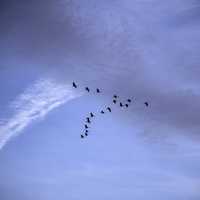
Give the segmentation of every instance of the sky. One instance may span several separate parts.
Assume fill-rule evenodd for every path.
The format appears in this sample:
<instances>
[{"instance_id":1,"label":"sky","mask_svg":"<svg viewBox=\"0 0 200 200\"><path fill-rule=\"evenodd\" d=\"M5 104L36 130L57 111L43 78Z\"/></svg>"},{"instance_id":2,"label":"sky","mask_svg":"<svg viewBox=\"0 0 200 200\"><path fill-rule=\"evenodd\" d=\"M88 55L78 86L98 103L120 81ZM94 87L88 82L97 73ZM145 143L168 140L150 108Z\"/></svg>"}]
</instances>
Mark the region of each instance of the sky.
<instances>
[{"instance_id":1,"label":"sky","mask_svg":"<svg viewBox=\"0 0 200 200\"><path fill-rule=\"evenodd\" d=\"M81 0L45 0L41 1L25 0L18 1L10 0L1 0L0 5L0 155L0 200L53 200L57 199L82 200L98 199L111 200L131 199L144 200L148 199L195 200L200 198L199 188L200 184L200 138L199 134L200 104L199 64L198 53L200 46L200 5L198 0L170 0L166 1L154 0L117 0L113 1ZM128 98L134 99L129 109L122 109L112 104L112 94L118 94L123 102ZM80 135L84 130L85 119L91 111L96 114L87 138L81 140ZM107 113L102 116L99 111L108 105L112 106L112 113ZM77 89L72 88L72 80L79 84ZM92 91L87 95L84 89L87 85ZM94 91L98 87L103 92L97 95ZM149 107L144 106L145 101L149 101Z\"/></svg>"}]
</instances>

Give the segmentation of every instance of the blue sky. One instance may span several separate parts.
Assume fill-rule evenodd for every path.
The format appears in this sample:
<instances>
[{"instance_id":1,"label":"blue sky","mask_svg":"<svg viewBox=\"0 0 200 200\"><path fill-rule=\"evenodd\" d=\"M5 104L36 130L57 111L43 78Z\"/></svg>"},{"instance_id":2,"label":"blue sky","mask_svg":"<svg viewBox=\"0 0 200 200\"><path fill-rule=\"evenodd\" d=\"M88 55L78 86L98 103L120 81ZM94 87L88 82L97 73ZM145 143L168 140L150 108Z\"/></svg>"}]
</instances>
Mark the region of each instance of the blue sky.
<instances>
[{"instance_id":1,"label":"blue sky","mask_svg":"<svg viewBox=\"0 0 200 200\"><path fill-rule=\"evenodd\" d=\"M98 1L92 0L80 1L76 0L68 1L24 1L16 2L9 0L1 2L0 11L0 21L1 25L0 38L0 89L1 93L0 104L0 199L4 200L67 199L71 200L88 199L109 199L144 200L149 199L196 200L200 198L199 187L200 183L199 162L200 151L199 124L200 115L199 92L199 66L198 53L200 41L199 14L199 1L171 0L166 2L155 0L136 0ZM79 139L83 129L84 119L90 111L98 112L107 105L111 104L112 97L115 93L119 94L121 99L134 98L133 104L127 109L113 107L113 112L102 115L98 114L93 122L89 136L84 140ZM86 94L82 88L89 86L93 93ZM72 81L76 81L79 86L76 90L71 87ZM98 95L93 92L98 87L104 91ZM147 109L143 104L144 100L151 103Z\"/></svg>"}]
</instances>

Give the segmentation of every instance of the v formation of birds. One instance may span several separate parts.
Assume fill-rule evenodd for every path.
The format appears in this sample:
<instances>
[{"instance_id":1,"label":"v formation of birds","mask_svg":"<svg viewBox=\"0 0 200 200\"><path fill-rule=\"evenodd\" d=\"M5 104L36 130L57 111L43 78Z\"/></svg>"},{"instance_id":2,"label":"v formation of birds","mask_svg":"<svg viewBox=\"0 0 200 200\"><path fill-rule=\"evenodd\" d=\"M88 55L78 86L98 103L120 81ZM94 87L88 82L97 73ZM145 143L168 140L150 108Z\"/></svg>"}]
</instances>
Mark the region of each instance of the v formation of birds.
<instances>
[{"instance_id":1,"label":"v formation of birds","mask_svg":"<svg viewBox=\"0 0 200 200\"><path fill-rule=\"evenodd\" d=\"M82 139L88 136L89 132L89 128L90 128L89 126L91 123L92 118L94 118L96 114L95 114L92 112L90 112L88 117L86 117L86 120L84 126L84 134L83 132L80 136ZM132 102L132 99L129 98L125 101L127 102L122 103L119 99L119 96L115 94L114 93L112 100L113 104L117 105L117 103L120 107L124 107L128 108ZM112 111L111 107L107 106L106 109L100 111L100 114L105 114L107 112L112 112ZM78 85L74 82L73 81L72 85L75 89L78 88ZM101 90L98 88L96 88L96 93L101 93ZM90 90L89 87L85 87L85 89L89 94ZM149 105L149 103L148 102L144 102L144 104L147 108Z\"/></svg>"}]
</instances>

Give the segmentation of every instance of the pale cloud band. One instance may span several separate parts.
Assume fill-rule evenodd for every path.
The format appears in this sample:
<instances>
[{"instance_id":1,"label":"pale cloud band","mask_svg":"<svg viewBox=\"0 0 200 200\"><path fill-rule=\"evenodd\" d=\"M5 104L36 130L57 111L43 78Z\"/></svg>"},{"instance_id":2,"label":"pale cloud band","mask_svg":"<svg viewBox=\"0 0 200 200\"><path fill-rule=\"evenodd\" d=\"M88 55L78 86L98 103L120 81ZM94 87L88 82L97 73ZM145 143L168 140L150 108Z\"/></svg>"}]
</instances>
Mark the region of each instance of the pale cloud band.
<instances>
[{"instance_id":1,"label":"pale cloud band","mask_svg":"<svg viewBox=\"0 0 200 200\"><path fill-rule=\"evenodd\" d=\"M35 120L46 116L50 111L59 106L62 105L68 101L77 97L81 96L81 94L75 92L72 88L70 84L66 85L58 83L56 81L49 79L40 79L34 83L31 87L27 88L22 94L17 97L15 101L10 104L10 106L14 111L14 115L7 120L1 120L5 122L3 122L0 127L0 149L2 149L5 144L12 138L16 136L24 130L29 124Z\"/></svg>"}]
</instances>

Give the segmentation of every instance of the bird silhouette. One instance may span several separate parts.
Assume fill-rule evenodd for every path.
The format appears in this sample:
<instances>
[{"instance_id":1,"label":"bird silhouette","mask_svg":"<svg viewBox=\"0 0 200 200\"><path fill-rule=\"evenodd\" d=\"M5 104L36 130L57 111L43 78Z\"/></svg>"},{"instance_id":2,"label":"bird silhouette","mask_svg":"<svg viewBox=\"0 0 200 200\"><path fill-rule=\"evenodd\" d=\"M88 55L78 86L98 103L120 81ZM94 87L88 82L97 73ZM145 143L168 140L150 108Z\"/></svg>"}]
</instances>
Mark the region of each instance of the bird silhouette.
<instances>
[{"instance_id":1,"label":"bird silhouette","mask_svg":"<svg viewBox=\"0 0 200 200\"><path fill-rule=\"evenodd\" d=\"M100 91L97 87L96 92L99 93L100 93Z\"/></svg>"},{"instance_id":2,"label":"bird silhouette","mask_svg":"<svg viewBox=\"0 0 200 200\"><path fill-rule=\"evenodd\" d=\"M85 90L88 92L91 90L87 87L85 87Z\"/></svg>"},{"instance_id":3,"label":"bird silhouette","mask_svg":"<svg viewBox=\"0 0 200 200\"><path fill-rule=\"evenodd\" d=\"M89 128L85 123L85 129L88 129Z\"/></svg>"},{"instance_id":4,"label":"bird silhouette","mask_svg":"<svg viewBox=\"0 0 200 200\"><path fill-rule=\"evenodd\" d=\"M120 107L124 106L123 105L120 101Z\"/></svg>"},{"instance_id":5,"label":"bird silhouette","mask_svg":"<svg viewBox=\"0 0 200 200\"><path fill-rule=\"evenodd\" d=\"M107 109L110 113L111 112L111 108L109 107L107 107Z\"/></svg>"},{"instance_id":6,"label":"bird silhouette","mask_svg":"<svg viewBox=\"0 0 200 200\"><path fill-rule=\"evenodd\" d=\"M148 108L149 104L148 102L147 102L144 103Z\"/></svg>"},{"instance_id":7,"label":"bird silhouette","mask_svg":"<svg viewBox=\"0 0 200 200\"><path fill-rule=\"evenodd\" d=\"M106 113L102 110L101 113L102 114Z\"/></svg>"},{"instance_id":8,"label":"bird silhouette","mask_svg":"<svg viewBox=\"0 0 200 200\"><path fill-rule=\"evenodd\" d=\"M85 136L81 134L81 138L83 139L84 137Z\"/></svg>"},{"instance_id":9,"label":"bird silhouette","mask_svg":"<svg viewBox=\"0 0 200 200\"><path fill-rule=\"evenodd\" d=\"M77 88L77 86L75 82L73 82L73 87L76 88Z\"/></svg>"},{"instance_id":10,"label":"bird silhouette","mask_svg":"<svg viewBox=\"0 0 200 200\"><path fill-rule=\"evenodd\" d=\"M130 104L131 100L131 99L127 99L127 100Z\"/></svg>"},{"instance_id":11,"label":"bird silhouette","mask_svg":"<svg viewBox=\"0 0 200 200\"><path fill-rule=\"evenodd\" d=\"M94 117L94 115L91 111L90 113L90 116L93 117Z\"/></svg>"},{"instance_id":12,"label":"bird silhouette","mask_svg":"<svg viewBox=\"0 0 200 200\"><path fill-rule=\"evenodd\" d=\"M117 95L113 95L113 98L118 98L118 96Z\"/></svg>"},{"instance_id":13,"label":"bird silhouette","mask_svg":"<svg viewBox=\"0 0 200 200\"><path fill-rule=\"evenodd\" d=\"M125 104L126 107L128 107L128 104Z\"/></svg>"},{"instance_id":14,"label":"bird silhouette","mask_svg":"<svg viewBox=\"0 0 200 200\"><path fill-rule=\"evenodd\" d=\"M88 136L88 133L85 133L85 136Z\"/></svg>"},{"instance_id":15,"label":"bird silhouette","mask_svg":"<svg viewBox=\"0 0 200 200\"><path fill-rule=\"evenodd\" d=\"M88 133L88 130L85 130L85 133Z\"/></svg>"},{"instance_id":16,"label":"bird silhouette","mask_svg":"<svg viewBox=\"0 0 200 200\"><path fill-rule=\"evenodd\" d=\"M117 101L114 99L113 102L115 105Z\"/></svg>"},{"instance_id":17,"label":"bird silhouette","mask_svg":"<svg viewBox=\"0 0 200 200\"><path fill-rule=\"evenodd\" d=\"M87 119L87 123L91 123L90 118L89 117L85 118Z\"/></svg>"}]
</instances>

